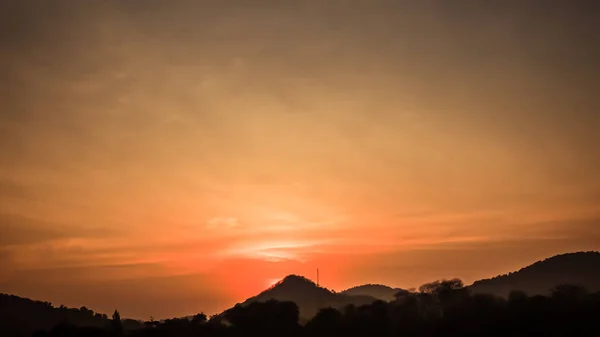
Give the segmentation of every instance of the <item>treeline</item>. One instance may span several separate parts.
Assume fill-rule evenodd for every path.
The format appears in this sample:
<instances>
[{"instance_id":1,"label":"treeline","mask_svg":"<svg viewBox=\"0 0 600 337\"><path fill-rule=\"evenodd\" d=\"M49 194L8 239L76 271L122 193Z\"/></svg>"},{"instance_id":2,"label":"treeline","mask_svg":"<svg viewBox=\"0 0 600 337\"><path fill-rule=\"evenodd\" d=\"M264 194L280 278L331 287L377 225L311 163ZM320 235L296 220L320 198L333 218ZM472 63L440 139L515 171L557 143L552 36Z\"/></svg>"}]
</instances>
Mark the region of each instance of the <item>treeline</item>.
<instances>
[{"instance_id":1,"label":"treeline","mask_svg":"<svg viewBox=\"0 0 600 337\"><path fill-rule=\"evenodd\" d=\"M549 296L527 296L524 292L514 291L505 299L489 295L471 294L459 279L433 282L422 286L418 291L398 293L395 300L390 302L376 301L369 305L356 306L350 305L340 309L329 308L320 310L317 315L303 325L299 323L299 311L296 303L275 301L257 302L244 306L239 305L209 319L202 313L190 319L173 319L160 322L146 322L144 328L127 332L118 318L113 316L110 326L105 328L82 328L61 324L48 331L35 333L36 337L96 336L101 337L127 336L136 337L198 337L287 336L291 337L414 336L424 337L443 336L479 337L492 336L542 336L595 337L600 336L600 293L590 293L580 286L564 285L555 287Z\"/></svg>"},{"instance_id":2,"label":"treeline","mask_svg":"<svg viewBox=\"0 0 600 337\"><path fill-rule=\"evenodd\" d=\"M55 306L50 302L36 301L12 295L4 294L0 294L0 336L22 336L27 337L37 331L46 331L58 326L97 328L101 330L106 330L110 327L111 319L105 314L97 313L85 307L78 308L69 308L63 305ZM142 323L130 319L126 319L121 322L125 329L130 330L142 327Z\"/></svg>"}]
</instances>

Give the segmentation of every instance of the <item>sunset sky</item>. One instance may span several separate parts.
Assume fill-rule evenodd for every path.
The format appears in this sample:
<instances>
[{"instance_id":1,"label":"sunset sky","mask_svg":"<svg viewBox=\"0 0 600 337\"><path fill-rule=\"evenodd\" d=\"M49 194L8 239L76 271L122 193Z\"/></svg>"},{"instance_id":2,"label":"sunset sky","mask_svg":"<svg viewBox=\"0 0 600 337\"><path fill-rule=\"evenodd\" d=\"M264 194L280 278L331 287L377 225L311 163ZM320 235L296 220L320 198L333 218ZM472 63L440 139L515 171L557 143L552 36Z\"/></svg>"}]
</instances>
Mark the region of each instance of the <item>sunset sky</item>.
<instances>
[{"instance_id":1,"label":"sunset sky","mask_svg":"<svg viewBox=\"0 0 600 337\"><path fill-rule=\"evenodd\" d=\"M514 270L557 253L600 249L600 9L599 1L447 1L355 0L91 1L6 1L0 7L0 292L110 313L117 308L122 316L146 319L218 312L257 293L288 273L314 278L319 267L322 286L337 290L364 283L380 283L407 288L444 277L461 277L466 283Z\"/></svg>"}]
</instances>

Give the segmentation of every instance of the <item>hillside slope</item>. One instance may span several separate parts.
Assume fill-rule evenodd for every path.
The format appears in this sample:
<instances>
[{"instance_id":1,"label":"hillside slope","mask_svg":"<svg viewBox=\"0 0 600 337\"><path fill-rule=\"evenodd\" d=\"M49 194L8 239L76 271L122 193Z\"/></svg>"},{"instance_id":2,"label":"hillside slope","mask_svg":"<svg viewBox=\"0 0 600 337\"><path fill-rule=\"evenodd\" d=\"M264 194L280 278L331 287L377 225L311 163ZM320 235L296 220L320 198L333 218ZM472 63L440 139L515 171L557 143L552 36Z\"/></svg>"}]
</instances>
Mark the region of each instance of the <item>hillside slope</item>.
<instances>
[{"instance_id":1,"label":"hillside slope","mask_svg":"<svg viewBox=\"0 0 600 337\"><path fill-rule=\"evenodd\" d=\"M590 291L600 291L600 252L580 252L559 255L545 259L523 268L518 271L488 279L486 279L474 282L469 288L475 293L488 293L506 297L513 290L520 290L532 295L543 295L548 294L553 287L562 284L570 284L583 286Z\"/></svg>"}]
</instances>

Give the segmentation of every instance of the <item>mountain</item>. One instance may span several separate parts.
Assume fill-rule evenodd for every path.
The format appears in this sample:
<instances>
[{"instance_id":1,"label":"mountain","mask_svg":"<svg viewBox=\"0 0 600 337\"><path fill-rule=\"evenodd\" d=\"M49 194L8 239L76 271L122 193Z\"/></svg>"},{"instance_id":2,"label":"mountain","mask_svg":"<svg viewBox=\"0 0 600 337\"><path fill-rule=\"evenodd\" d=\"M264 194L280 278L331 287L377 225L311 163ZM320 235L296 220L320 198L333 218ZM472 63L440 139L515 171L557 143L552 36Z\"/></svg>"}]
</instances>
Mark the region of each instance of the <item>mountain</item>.
<instances>
[{"instance_id":1,"label":"mountain","mask_svg":"<svg viewBox=\"0 0 600 337\"><path fill-rule=\"evenodd\" d=\"M280 301L290 301L294 302L298 305L300 312L300 316L304 318L309 318L315 315L319 309L328 307L341 308L349 304L359 305L370 304L378 299L367 295L353 295L333 292L325 288L320 287L310 280L304 277L295 275L289 275L268 289L255 296L248 299L240 305L247 305L253 302L265 302L272 299Z\"/></svg>"},{"instance_id":2,"label":"mountain","mask_svg":"<svg viewBox=\"0 0 600 337\"><path fill-rule=\"evenodd\" d=\"M385 285L375 284L366 284L364 285L356 286L348 289L341 292L341 294L352 296L369 296L380 300L387 301L391 301L395 299L395 295L401 292L406 292L406 290L398 288L393 288Z\"/></svg>"},{"instance_id":3,"label":"mountain","mask_svg":"<svg viewBox=\"0 0 600 337\"><path fill-rule=\"evenodd\" d=\"M49 302L36 301L12 295L4 294L0 294L0 331L7 332L7 336L16 336L14 335L28 336L39 330L49 330L59 323L63 323L83 327L91 327L102 328L110 325L109 319L106 314L95 313L85 307L79 309L73 308L68 308L64 306L55 307ZM122 322L126 330L132 330L141 327L140 323L134 320L127 319Z\"/></svg>"},{"instance_id":4,"label":"mountain","mask_svg":"<svg viewBox=\"0 0 600 337\"><path fill-rule=\"evenodd\" d=\"M549 293L551 289L558 285L565 284L580 285L593 292L600 291L600 252L579 252L559 255L537 262L518 271L488 279L486 279L474 282L469 288L475 293L488 293L506 297L513 290L520 290L530 295L545 295Z\"/></svg>"}]
</instances>

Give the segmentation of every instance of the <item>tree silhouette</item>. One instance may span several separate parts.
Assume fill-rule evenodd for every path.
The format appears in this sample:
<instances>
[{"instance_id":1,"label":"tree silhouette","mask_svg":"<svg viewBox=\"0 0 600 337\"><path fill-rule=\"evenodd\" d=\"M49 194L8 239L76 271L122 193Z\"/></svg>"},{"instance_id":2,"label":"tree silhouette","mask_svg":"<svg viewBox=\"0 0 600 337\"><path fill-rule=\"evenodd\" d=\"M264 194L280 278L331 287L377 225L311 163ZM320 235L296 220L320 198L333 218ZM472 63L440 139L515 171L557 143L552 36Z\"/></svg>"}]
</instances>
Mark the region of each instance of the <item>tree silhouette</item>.
<instances>
[{"instance_id":1,"label":"tree silhouette","mask_svg":"<svg viewBox=\"0 0 600 337\"><path fill-rule=\"evenodd\" d=\"M195 326L199 326L197 325L203 324L207 322L207 317L204 313L200 313L198 314L197 314L193 317L191 323Z\"/></svg>"},{"instance_id":2,"label":"tree silhouette","mask_svg":"<svg viewBox=\"0 0 600 337\"><path fill-rule=\"evenodd\" d=\"M113 331L117 334L122 334L124 330L120 315L120 313L116 310L115 310L112 316L111 324Z\"/></svg>"}]
</instances>

